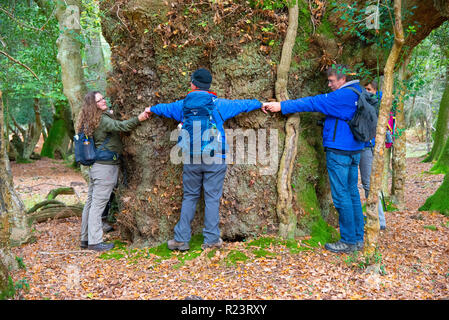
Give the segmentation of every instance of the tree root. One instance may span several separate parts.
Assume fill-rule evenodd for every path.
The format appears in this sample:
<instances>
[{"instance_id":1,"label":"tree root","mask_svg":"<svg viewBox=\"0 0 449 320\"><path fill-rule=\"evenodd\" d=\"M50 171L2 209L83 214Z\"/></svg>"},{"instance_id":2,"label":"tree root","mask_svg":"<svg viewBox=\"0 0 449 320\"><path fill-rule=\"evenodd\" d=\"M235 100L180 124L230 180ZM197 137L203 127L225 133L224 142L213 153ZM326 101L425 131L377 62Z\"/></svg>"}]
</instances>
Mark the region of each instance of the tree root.
<instances>
[{"instance_id":1,"label":"tree root","mask_svg":"<svg viewBox=\"0 0 449 320\"><path fill-rule=\"evenodd\" d=\"M66 194L64 195L76 194L74 189L71 187L64 187L51 190L47 196L47 199L37 204L27 211L29 224L31 224L34 222L43 222L49 219L55 219L71 217L78 216L78 217L82 215L83 207L83 203L78 203L74 205L67 205L64 203L54 199L60 194Z\"/></svg>"}]
</instances>

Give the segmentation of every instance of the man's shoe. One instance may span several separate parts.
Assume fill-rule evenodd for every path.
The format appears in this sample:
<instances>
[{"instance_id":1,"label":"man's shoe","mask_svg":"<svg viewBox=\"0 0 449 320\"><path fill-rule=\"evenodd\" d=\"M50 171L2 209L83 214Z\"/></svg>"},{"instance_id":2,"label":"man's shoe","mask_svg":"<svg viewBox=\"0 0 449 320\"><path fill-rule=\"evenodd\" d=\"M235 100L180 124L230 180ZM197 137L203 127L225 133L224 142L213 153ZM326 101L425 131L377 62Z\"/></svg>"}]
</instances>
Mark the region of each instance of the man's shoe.
<instances>
[{"instance_id":1,"label":"man's shoe","mask_svg":"<svg viewBox=\"0 0 449 320\"><path fill-rule=\"evenodd\" d=\"M220 237L219 240L215 243L203 243L201 247L202 247L203 250L205 250L209 248L221 248L223 244L223 241Z\"/></svg>"},{"instance_id":2,"label":"man's shoe","mask_svg":"<svg viewBox=\"0 0 449 320\"><path fill-rule=\"evenodd\" d=\"M167 242L168 248L168 249L173 250L185 251L190 249L189 247L189 243L185 242L177 242L176 240L172 239Z\"/></svg>"},{"instance_id":3,"label":"man's shoe","mask_svg":"<svg viewBox=\"0 0 449 320\"><path fill-rule=\"evenodd\" d=\"M83 249L87 249L88 247L88 241L81 241L80 244L80 248Z\"/></svg>"},{"instance_id":4,"label":"man's shoe","mask_svg":"<svg viewBox=\"0 0 449 320\"><path fill-rule=\"evenodd\" d=\"M386 226L380 226L380 230L385 230L386 228Z\"/></svg>"},{"instance_id":5,"label":"man's shoe","mask_svg":"<svg viewBox=\"0 0 449 320\"><path fill-rule=\"evenodd\" d=\"M355 251L362 251L364 247L364 241L359 241L361 242L357 242L355 246Z\"/></svg>"},{"instance_id":6,"label":"man's shoe","mask_svg":"<svg viewBox=\"0 0 449 320\"><path fill-rule=\"evenodd\" d=\"M90 250L99 251L106 251L111 250L114 246L114 244L112 243L107 243L103 242L98 244L92 245L88 245L88 249Z\"/></svg>"},{"instance_id":7,"label":"man's shoe","mask_svg":"<svg viewBox=\"0 0 449 320\"><path fill-rule=\"evenodd\" d=\"M329 243L325 244L325 249L326 249L332 252L339 253L348 253L352 252L356 250L356 245L347 244L340 241L339 241L335 243Z\"/></svg>"}]
</instances>

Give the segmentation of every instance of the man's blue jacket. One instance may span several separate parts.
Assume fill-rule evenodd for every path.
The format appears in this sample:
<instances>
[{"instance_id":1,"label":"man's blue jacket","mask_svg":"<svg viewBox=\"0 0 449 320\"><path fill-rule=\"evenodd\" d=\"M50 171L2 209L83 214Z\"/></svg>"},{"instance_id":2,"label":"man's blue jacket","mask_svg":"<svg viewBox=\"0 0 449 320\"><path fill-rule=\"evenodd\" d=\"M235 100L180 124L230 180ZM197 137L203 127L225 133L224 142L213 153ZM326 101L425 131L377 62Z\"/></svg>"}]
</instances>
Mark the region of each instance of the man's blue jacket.
<instances>
[{"instance_id":1,"label":"man's blue jacket","mask_svg":"<svg viewBox=\"0 0 449 320\"><path fill-rule=\"evenodd\" d=\"M358 95L350 89L344 89L350 85L361 92L361 88L357 79L346 83L340 88L330 93L306 97L295 100L287 100L281 102L281 110L283 114L299 112L319 112L326 115L323 130L323 146L326 148L348 151L358 151L364 148L365 143L355 139L351 131L349 126L345 120L351 120L355 113L357 108Z\"/></svg>"},{"instance_id":2,"label":"man's blue jacket","mask_svg":"<svg viewBox=\"0 0 449 320\"><path fill-rule=\"evenodd\" d=\"M201 100L206 95L212 95L216 107L212 113L218 129L223 140L222 141L224 147L226 144L226 138L225 131L223 127L224 122L229 119L234 117L243 112L249 112L261 108L262 103L255 99L233 100L218 98L217 99L215 94L211 92L200 90L195 90L188 93L188 98ZM158 104L151 107L151 112L163 117L171 118L179 122L183 122L183 111L182 111L184 99L182 99L174 102Z\"/></svg>"}]
</instances>

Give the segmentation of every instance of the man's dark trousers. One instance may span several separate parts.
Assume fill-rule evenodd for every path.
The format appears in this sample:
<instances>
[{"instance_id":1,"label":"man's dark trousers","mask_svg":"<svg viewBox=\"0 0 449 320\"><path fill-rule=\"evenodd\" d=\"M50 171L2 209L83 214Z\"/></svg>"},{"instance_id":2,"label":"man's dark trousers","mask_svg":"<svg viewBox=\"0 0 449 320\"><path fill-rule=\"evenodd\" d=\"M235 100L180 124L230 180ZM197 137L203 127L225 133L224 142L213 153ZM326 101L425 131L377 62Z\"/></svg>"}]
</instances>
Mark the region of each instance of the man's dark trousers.
<instances>
[{"instance_id":1,"label":"man's dark trousers","mask_svg":"<svg viewBox=\"0 0 449 320\"><path fill-rule=\"evenodd\" d=\"M353 245L359 242L363 241L364 233L364 224L363 215L358 187L358 169L360 158L360 153L349 155L340 154L330 151L326 151L326 162L334 205L339 214L339 221L341 240L344 243Z\"/></svg>"},{"instance_id":2,"label":"man's dark trousers","mask_svg":"<svg viewBox=\"0 0 449 320\"><path fill-rule=\"evenodd\" d=\"M189 242L191 237L191 223L195 214L197 202L200 197L202 188L204 188L205 212L203 235L204 235L204 243L212 244L218 242L220 237L219 222L219 213L220 199L222 195L223 184L227 168L227 165L223 159L222 163L205 164L204 162L197 164L193 163L189 164L184 164L183 169L183 192L184 190L180 219L174 229L175 234L174 239L179 242Z\"/></svg>"}]
</instances>

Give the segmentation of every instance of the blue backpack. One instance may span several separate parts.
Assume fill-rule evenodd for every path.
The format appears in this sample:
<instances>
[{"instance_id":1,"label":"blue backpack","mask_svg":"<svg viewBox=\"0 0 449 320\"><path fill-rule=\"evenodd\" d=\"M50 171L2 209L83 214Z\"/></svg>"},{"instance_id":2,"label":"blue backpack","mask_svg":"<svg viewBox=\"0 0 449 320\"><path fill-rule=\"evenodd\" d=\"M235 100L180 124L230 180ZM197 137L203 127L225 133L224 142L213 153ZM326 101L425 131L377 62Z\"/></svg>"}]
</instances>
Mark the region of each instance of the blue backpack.
<instances>
[{"instance_id":1,"label":"blue backpack","mask_svg":"<svg viewBox=\"0 0 449 320\"><path fill-rule=\"evenodd\" d=\"M216 107L214 101L216 97L215 93L204 94L204 91L192 91L183 101L183 106L182 110L183 114L183 122L181 131L178 139L178 143L184 154L189 154L194 157L198 157L202 155L214 156L215 152L221 147L219 132L216 126L216 122L213 115L213 111Z\"/></svg>"},{"instance_id":2,"label":"blue backpack","mask_svg":"<svg viewBox=\"0 0 449 320\"><path fill-rule=\"evenodd\" d=\"M74 136L73 142L74 140L75 160L76 162L86 166L90 166L95 162L96 158L96 150L94 141L93 136L87 136L83 131Z\"/></svg>"},{"instance_id":3,"label":"blue backpack","mask_svg":"<svg viewBox=\"0 0 449 320\"><path fill-rule=\"evenodd\" d=\"M109 150L105 147L106 143L109 141L111 136L108 134L103 143L96 149L93 136L88 136L82 131L74 136L75 161L83 165L88 166L94 164L98 160L103 161L116 160L120 156L116 153Z\"/></svg>"}]
</instances>

